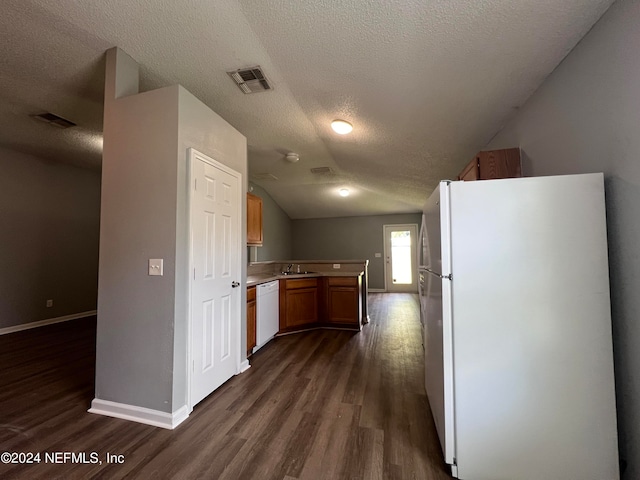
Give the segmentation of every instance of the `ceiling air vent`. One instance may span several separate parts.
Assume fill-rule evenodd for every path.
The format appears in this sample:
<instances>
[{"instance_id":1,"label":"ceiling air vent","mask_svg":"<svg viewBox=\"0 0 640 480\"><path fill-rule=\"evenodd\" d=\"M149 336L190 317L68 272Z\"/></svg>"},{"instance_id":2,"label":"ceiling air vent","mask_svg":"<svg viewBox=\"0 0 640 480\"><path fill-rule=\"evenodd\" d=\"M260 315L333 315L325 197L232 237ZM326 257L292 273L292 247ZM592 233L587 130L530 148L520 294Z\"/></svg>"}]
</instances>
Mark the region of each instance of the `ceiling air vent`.
<instances>
[{"instance_id":1,"label":"ceiling air vent","mask_svg":"<svg viewBox=\"0 0 640 480\"><path fill-rule=\"evenodd\" d=\"M270 173L257 173L259 174L255 174L251 175L253 179L260 180L278 180L278 178L274 175Z\"/></svg>"},{"instance_id":2,"label":"ceiling air vent","mask_svg":"<svg viewBox=\"0 0 640 480\"><path fill-rule=\"evenodd\" d=\"M260 66L256 66L229 72L227 72L241 90L245 94L262 92L272 90L272 87L262 70Z\"/></svg>"},{"instance_id":3,"label":"ceiling air vent","mask_svg":"<svg viewBox=\"0 0 640 480\"><path fill-rule=\"evenodd\" d=\"M311 168L310 171L314 174L334 174L334 171L329 167L314 167L316 168Z\"/></svg>"},{"instance_id":4,"label":"ceiling air vent","mask_svg":"<svg viewBox=\"0 0 640 480\"><path fill-rule=\"evenodd\" d=\"M32 115L30 116L35 119L43 122L55 127L64 129L76 126L76 124L52 113L42 113L44 114Z\"/></svg>"}]
</instances>

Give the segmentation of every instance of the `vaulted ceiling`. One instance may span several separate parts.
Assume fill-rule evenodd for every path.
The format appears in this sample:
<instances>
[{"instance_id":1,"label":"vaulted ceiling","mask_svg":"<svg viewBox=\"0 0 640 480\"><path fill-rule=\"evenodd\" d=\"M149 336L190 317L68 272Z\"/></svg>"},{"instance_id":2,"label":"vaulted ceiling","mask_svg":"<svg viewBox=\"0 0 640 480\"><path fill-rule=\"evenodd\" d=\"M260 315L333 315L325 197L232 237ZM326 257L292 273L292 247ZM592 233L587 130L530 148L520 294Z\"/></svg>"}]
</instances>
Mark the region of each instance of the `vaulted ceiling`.
<instances>
[{"instance_id":1,"label":"vaulted ceiling","mask_svg":"<svg viewBox=\"0 0 640 480\"><path fill-rule=\"evenodd\" d=\"M3 0L0 21L0 145L50 160L100 169L104 62L104 51L118 45L141 64L141 90L180 83L248 138L250 182L262 186L292 219L394 213L418 211L439 179L454 177L476 151L482 149L570 51L613 2L608 0L320 0L309 1L253 0ZM243 95L226 72L259 64L274 87L271 91ZM53 128L29 116L49 111L78 124L66 130ZM338 117L354 124L353 133L341 137L332 131L329 123ZM293 164L284 158L288 152L298 153L301 159ZM329 167L332 173L312 174L310 168ZM336 195L339 188L349 188L351 195L345 198ZM266 173L278 179L262 179Z\"/></svg>"}]
</instances>

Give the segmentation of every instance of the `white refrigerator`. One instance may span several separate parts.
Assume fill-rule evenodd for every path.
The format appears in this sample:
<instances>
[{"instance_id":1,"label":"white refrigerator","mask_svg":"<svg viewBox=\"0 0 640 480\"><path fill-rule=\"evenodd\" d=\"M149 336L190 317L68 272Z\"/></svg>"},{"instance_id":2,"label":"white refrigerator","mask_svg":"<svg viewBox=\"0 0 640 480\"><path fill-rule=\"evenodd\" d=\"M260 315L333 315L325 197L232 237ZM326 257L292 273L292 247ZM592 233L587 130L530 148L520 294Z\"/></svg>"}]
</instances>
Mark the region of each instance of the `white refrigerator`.
<instances>
[{"instance_id":1,"label":"white refrigerator","mask_svg":"<svg viewBox=\"0 0 640 480\"><path fill-rule=\"evenodd\" d=\"M613 480L619 477L603 174L592 174L477 181L442 181L424 207L421 269L426 281L424 305L425 387L444 455L454 477L466 480Z\"/></svg>"}]
</instances>

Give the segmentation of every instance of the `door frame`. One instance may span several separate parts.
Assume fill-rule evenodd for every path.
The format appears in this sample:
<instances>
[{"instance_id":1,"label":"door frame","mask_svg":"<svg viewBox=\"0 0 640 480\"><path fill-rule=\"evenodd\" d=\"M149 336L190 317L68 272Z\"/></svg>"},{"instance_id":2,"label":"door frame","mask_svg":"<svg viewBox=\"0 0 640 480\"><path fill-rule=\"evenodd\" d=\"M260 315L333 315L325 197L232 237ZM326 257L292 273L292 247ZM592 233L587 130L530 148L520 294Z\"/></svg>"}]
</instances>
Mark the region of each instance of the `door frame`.
<instances>
[{"instance_id":1,"label":"door frame","mask_svg":"<svg viewBox=\"0 0 640 480\"><path fill-rule=\"evenodd\" d=\"M238 183L236 208L237 224L238 252L237 256L236 267L239 277L242 277L242 257L241 253L242 247L242 207L243 191L242 174L214 159L189 146L187 150L187 208L188 216L187 220L188 244L188 263L187 302L188 306L187 335L187 406L189 413L193 411L192 396L192 365L193 361L192 354L192 294L194 261L193 254L192 201L193 191L191 187L193 180L194 162L201 161L221 170L237 179ZM236 375L241 372L242 354L242 330L241 326L242 316L242 292L238 291L235 302L239 318L236 326L237 332L237 342ZM245 283L239 278L240 288L244 287Z\"/></svg>"},{"instance_id":2,"label":"door frame","mask_svg":"<svg viewBox=\"0 0 640 480\"><path fill-rule=\"evenodd\" d=\"M387 255L390 251L391 246L387 239L387 228L400 229L412 229L413 238L417 246L418 238L418 224L413 223L409 224L383 224L383 238L384 260L384 273L385 291L390 292L388 283L389 263L387 259ZM412 258L412 272L416 286L415 290L410 288L405 291L408 293L418 293L418 265L417 248L413 248L411 248Z\"/></svg>"}]
</instances>

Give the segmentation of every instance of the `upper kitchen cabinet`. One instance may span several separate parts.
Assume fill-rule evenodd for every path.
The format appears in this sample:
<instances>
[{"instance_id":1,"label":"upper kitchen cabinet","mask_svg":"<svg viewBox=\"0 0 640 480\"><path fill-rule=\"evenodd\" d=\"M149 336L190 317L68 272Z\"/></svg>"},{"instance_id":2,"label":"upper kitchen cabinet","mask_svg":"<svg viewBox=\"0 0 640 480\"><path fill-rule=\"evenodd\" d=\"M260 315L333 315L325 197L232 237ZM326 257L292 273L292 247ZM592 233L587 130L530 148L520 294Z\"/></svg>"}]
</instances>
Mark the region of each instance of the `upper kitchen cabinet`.
<instances>
[{"instance_id":1,"label":"upper kitchen cabinet","mask_svg":"<svg viewBox=\"0 0 640 480\"><path fill-rule=\"evenodd\" d=\"M479 164L477 156L468 163L458 176L458 180L469 181L474 181L480 179L479 172Z\"/></svg>"},{"instance_id":2,"label":"upper kitchen cabinet","mask_svg":"<svg viewBox=\"0 0 640 480\"><path fill-rule=\"evenodd\" d=\"M261 198L248 192L247 195L247 246L262 246L263 242L263 203Z\"/></svg>"},{"instance_id":3,"label":"upper kitchen cabinet","mask_svg":"<svg viewBox=\"0 0 640 480\"><path fill-rule=\"evenodd\" d=\"M520 177L522 176L521 169L520 153L519 148L508 149L479 152L463 170L458 176L458 180L463 180L468 181Z\"/></svg>"}]
</instances>

